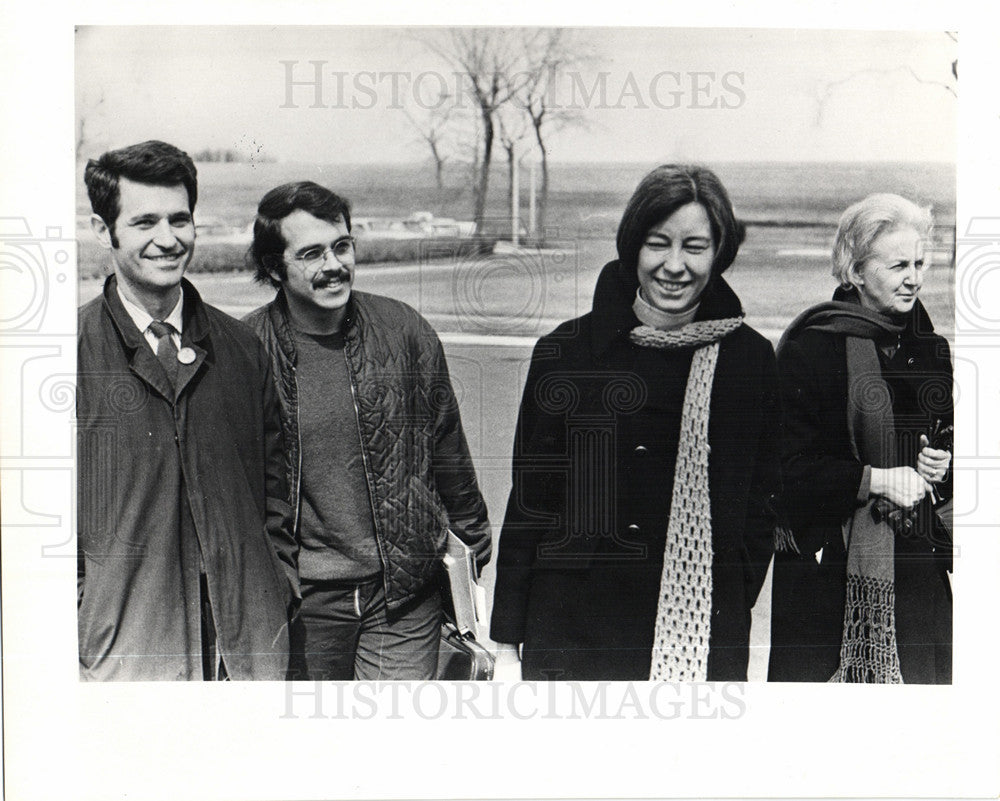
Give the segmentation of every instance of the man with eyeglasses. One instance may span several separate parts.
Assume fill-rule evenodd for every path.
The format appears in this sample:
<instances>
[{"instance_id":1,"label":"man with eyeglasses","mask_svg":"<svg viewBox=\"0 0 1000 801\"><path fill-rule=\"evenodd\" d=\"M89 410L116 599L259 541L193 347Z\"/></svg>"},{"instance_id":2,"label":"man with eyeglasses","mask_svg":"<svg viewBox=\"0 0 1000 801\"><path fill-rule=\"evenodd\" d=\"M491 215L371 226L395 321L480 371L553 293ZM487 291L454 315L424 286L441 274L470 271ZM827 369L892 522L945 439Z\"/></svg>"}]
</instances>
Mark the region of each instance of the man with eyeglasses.
<instances>
[{"instance_id":1,"label":"man with eyeglasses","mask_svg":"<svg viewBox=\"0 0 1000 801\"><path fill-rule=\"evenodd\" d=\"M490 558L491 539L486 507L479 490L440 341L427 322L408 305L379 295L353 291L355 253L348 202L314 182L295 182L268 191L258 206L252 250L257 280L277 288L275 300L244 318L264 341L277 379L289 456L289 487L300 548L299 567L303 601L293 632L292 679L337 680L434 679L442 618L438 579L449 527L475 551L480 567Z\"/></svg>"},{"instance_id":2,"label":"man with eyeglasses","mask_svg":"<svg viewBox=\"0 0 1000 801\"><path fill-rule=\"evenodd\" d=\"M86 166L85 181L93 212L91 227L114 267L101 295L79 309L77 405L78 461L78 613L80 678L86 680L157 680L284 679L289 665L289 616L297 601L297 575L280 414L267 354L244 325L203 302L193 285L183 278L195 248L196 167L188 154L165 142L149 141L105 153Z\"/></svg>"}]
</instances>

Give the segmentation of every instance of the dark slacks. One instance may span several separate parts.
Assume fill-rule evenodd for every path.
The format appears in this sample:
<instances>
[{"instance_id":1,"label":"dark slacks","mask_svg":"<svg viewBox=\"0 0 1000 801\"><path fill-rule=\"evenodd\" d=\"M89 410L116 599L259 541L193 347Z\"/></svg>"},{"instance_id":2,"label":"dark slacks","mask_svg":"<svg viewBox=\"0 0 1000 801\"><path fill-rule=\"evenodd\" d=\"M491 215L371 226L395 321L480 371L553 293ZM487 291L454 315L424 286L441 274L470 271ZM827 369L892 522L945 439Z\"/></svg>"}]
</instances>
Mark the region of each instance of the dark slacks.
<instances>
[{"instance_id":1,"label":"dark slacks","mask_svg":"<svg viewBox=\"0 0 1000 801\"><path fill-rule=\"evenodd\" d=\"M301 581L302 599L299 615L292 627L292 650L290 678L296 680L433 680L436 674L442 617L439 591L436 586L426 588L418 596L397 609L387 610L383 583L380 578L366 583Z\"/></svg>"}]
</instances>

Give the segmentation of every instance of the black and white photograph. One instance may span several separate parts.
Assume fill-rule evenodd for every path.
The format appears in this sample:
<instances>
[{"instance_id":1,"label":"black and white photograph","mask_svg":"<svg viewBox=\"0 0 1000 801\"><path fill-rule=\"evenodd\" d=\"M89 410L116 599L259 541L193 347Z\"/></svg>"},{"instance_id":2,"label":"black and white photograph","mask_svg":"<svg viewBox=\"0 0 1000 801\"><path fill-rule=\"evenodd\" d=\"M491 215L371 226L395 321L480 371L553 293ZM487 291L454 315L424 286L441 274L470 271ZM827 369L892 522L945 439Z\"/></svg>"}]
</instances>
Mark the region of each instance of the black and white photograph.
<instances>
[{"instance_id":1,"label":"black and white photograph","mask_svg":"<svg viewBox=\"0 0 1000 801\"><path fill-rule=\"evenodd\" d=\"M429 5L400 19L297 8L285 18L263 3L236 17L84 14L49 23L18 9L11 21L52 36L60 61L47 67L54 97L31 159L8 151L0 249L4 267L3 634L5 782L15 798L134 798L858 796L992 796L1000 782L990 680L996 660L996 441L997 156L985 148L998 123L976 15L921 8L912 21L885 13L836 18L604 15L465 19ZM15 108L43 62L20 45L21 81L8 79ZM4 112L13 145L27 143L23 115ZM73 767L53 771L40 752Z\"/></svg>"}]
</instances>

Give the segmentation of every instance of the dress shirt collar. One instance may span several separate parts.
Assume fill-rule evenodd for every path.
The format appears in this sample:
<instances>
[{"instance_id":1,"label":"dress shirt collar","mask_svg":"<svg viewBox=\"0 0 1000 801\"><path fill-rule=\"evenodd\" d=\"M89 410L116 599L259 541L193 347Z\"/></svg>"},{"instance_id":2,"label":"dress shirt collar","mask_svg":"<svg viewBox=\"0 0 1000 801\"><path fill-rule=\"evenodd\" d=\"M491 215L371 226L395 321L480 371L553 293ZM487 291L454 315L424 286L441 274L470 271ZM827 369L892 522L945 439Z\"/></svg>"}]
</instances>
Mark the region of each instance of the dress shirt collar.
<instances>
[{"instance_id":1,"label":"dress shirt collar","mask_svg":"<svg viewBox=\"0 0 1000 801\"><path fill-rule=\"evenodd\" d=\"M120 284L115 287L119 297L126 311L141 333L145 333L154 319L146 310L130 301L122 292ZM179 336L182 331L183 305L184 292L180 292L178 300L171 312L163 321L173 326Z\"/></svg>"}]
</instances>

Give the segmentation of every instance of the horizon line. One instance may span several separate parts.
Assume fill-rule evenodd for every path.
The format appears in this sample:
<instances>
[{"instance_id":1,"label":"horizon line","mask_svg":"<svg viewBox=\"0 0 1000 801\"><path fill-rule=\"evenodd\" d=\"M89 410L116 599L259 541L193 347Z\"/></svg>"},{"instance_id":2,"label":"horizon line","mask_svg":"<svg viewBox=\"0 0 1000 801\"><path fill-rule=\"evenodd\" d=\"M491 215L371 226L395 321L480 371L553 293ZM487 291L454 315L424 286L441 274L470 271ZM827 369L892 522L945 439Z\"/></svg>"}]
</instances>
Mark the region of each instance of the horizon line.
<instances>
[{"instance_id":1,"label":"horizon line","mask_svg":"<svg viewBox=\"0 0 1000 801\"><path fill-rule=\"evenodd\" d=\"M796 159L705 159L690 158L652 159L604 160L549 160L549 166L588 166L601 165L618 166L656 163L725 164L769 164L792 165L796 164L891 165L936 165L957 167L957 161L944 159ZM424 167L433 166L432 162L425 160L406 161L398 160L374 161L370 160L348 161L337 161L294 159L275 159L264 161L247 160L243 161L219 162L195 161L199 164L244 164L317 165L347 167L393 166L398 167ZM495 160L491 168L506 169L506 160ZM471 166L471 162L459 162L458 166L465 168ZM522 170L529 165L522 163Z\"/></svg>"}]
</instances>

